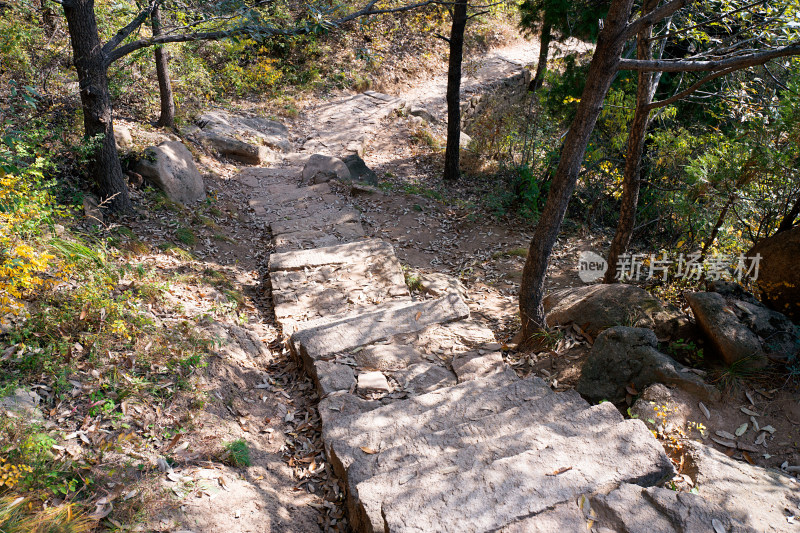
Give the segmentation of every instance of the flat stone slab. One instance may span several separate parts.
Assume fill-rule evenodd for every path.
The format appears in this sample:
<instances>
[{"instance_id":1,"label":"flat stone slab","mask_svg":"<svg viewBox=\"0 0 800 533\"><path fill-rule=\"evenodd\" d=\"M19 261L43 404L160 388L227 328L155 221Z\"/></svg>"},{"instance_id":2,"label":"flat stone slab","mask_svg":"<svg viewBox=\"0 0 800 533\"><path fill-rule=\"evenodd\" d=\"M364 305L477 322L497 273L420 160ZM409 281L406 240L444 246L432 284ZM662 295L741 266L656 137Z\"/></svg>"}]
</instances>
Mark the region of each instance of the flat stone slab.
<instances>
[{"instance_id":1,"label":"flat stone slab","mask_svg":"<svg viewBox=\"0 0 800 533\"><path fill-rule=\"evenodd\" d=\"M350 222L360 222L360 214L355 209L346 209L332 208L321 211L314 216L300 217L274 221L269 225L273 235L279 235L285 233L290 233L296 231L322 229L329 227Z\"/></svg>"},{"instance_id":2,"label":"flat stone slab","mask_svg":"<svg viewBox=\"0 0 800 533\"><path fill-rule=\"evenodd\" d=\"M391 376L399 383L403 390L417 394L421 394L434 391L434 390L455 385L457 382L456 376L448 369L440 365L425 362L421 362L409 366L406 368L391 373Z\"/></svg>"},{"instance_id":3,"label":"flat stone slab","mask_svg":"<svg viewBox=\"0 0 800 533\"><path fill-rule=\"evenodd\" d=\"M303 187L298 187L294 185L277 185L266 188L269 201L277 204L290 201L323 196L332 192L329 185L325 183Z\"/></svg>"},{"instance_id":4,"label":"flat stone slab","mask_svg":"<svg viewBox=\"0 0 800 533\"><path fill-rule=\"evenodd\" d=\"M482 354L478 352L471 352L458 356L453 360L452 365L454 371L458 378L459 382L467 381L481 378L491 374L503 371L505 364L501 352L493 352L486 354Z\"/></svg>"},{"instance_id":5,"label":"flat stone slab","mask_svg":"<svg viewBox=\"0 0 800 533\"><path fill-rule=\"evenodd\" d=\"M361 392L377 392L386 393L391 391L391 388L386 377L382 372L375 371L359 373L358 378L358 390Z\"/></svg>"},{"instance_id":6,"label":"flat stone slab","mask_svg":"<svg viewBox=\"0 0 800 533\"><path fill-rule=\"evenodd\" d=\"M624 484L607 495L600 495L591 501L592 507L599 511L601 518L597 521L607 528L628 533L683 533L707 531L713 532L719 528L727 533L756 533L757 530L742 524L721 507L705 500L702 496L689 493L682 493L658 487L645 488L636 485Z\"/></svg>"},{"instance_id":7,"label":"flat stone slab","mask_svg":"<svg viewBox=\"0 0 800 533\"><path fill-rule=\"evenodd\" d=\"M364 237L364 230L360 222L348 222L338 225L329 227L325 229L314 229L304 230L281 234L274 236L273 240L277 253L289 251L324 247L356 241Z\"/></svg>"},{"instance_id":8,"label":"flat stone slab","mask_svg":"<svg viewBox=\"0 0 800 533\"><path fill-rule=\"evenodd\" d=\"M293 270L330 265L360 263L366 261L375 256L394 256L394 250L390 243L377 239L371 239L362 241L312 250L272 254L269 263L269 272Z\"/></svg>"},{"instance_id":9,"label":"flat stone slab","mask_svg":"<svg viewBox=\"0 0 800 533\"><path fill-rule=\"evenodd\" d=\"M600 441L606 433L614 432L624 420L612 405L599 405L589 409L577 409L573 401L566 410L557 409L557 414L549 414L547 409L558 406L559 400L566 401L560 394L551 394L534 403L544 403L538 411L540 420L534 419L535 411L531 410L525 420L493 426L490 422L496 417L487 417L480 430L473 432L461 429L462 440L456 440L445 432L423 436L397 450L393 449L377 454L377 469L380 473L358 484L356 491L359 503L354 511L359 516L355 523L371 523L374 527L382 523L381 508L384 501L393 499L395 494L410 491L425 492L427 474L431 472L462 471L487 465L501 458L550 449L575 450L569 446L574 437L589 438ZM348 483L352 485L355 465L349 471ZM560 468L571 459L566 456L559 460ZM662 468L667 468L669 461L665 456Z\"/></svg>"},{"instance_id":10,"label":"flat stone slab","mask_svg":"<svg viewBox=\"0 0 800 533\"><path fill-rule=\"evenodd\" d=\"M455 468L451 465L424 472L413 485L383 500L381 507L385 530L392 532L447 531L462 532L494 531L505 525L548 510L559 504L577 500L578 496L602 486L623 483L652 483L673 472L671 464L663 449L640 420L628 420L604 432L601 442L596 434L565 439L554 438L558 445L503 458L488 464L467 462Z\"/></svg>"},{"instance_id":11,"label":"flat stone slab","mask_svg":"<svg viewBox=\"0 0 800 533\"><path fill-rule=\"evenodd\" d=\"M303 324L301 329L291 336L290 343L296 353L300 355L306 363L330 357L337 353L346 351L397 335L417 332L431 325L463 319L469 317L469 308L458 295L450 294L442 298L427 301L395 304L393 303L376 306L375 310L355 315L331 319L320 319Z\"/></svg>"}]
</instances>

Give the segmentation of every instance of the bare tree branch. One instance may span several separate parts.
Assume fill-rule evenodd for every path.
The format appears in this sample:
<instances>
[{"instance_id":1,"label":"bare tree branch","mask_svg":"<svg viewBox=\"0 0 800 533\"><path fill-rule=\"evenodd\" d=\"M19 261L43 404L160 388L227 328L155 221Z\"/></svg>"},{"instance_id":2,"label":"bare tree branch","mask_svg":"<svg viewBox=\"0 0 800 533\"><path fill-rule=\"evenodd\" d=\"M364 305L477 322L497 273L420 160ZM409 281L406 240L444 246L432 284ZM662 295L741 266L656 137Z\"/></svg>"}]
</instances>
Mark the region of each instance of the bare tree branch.
<instances>
[{"instance_id":1,"label":"bare tree branch","mask_svg":"<svg viewBox=\"0 0 800 533\"><path fill-rule=\"evenodd\" d=\"M656 40L662 38L667 38L684 33L691 30L722 19L736 13L757 5L766 3L766 0L756 0L756 1L734 10L729 11L712 18L688 27L673 31L663 35L651 37L649 40Z\"/></svg>"},{"instance_id":2,"label":"bare tree branch","mask_svg":"<svg viewBox=\"0 0 800 533\"><path fill-rule=\"evenodd\" d=\"M688 4L693 3L698 0L671 0L662 6L656 9L628 24L624 32L625 39L631 38L638 34L643 27L653 24L673 14Z\"/></svg>"},{"instance_id":3,"label":"bare tree branch","mask_svg":"<svg viewBox=\"0 0 800 533\"><path fill-rule=\"evenodd\" d=\"M793 44L770 50L731 57L719 60L704 61L690 60L649 60L621 59L618 63L617 69L622 70L647 71L680 72L702 72L727 70L732 68L741 69L762 64L776 58L800 54L800 43Z\"/></svg>"},{"instance_id":4,"label":"bare tree branch","mask_svg":"<svg viewBox=\"0 0 800 533\"><path fill-rule=\"evenodd\" d=\"M103 47L104 54L108 55L122 42L147 20L155 7L157 5L163 2L163 0L152 0L129 24L119 30L112 39L109 40Z\"/></svg>"}]
</instances>

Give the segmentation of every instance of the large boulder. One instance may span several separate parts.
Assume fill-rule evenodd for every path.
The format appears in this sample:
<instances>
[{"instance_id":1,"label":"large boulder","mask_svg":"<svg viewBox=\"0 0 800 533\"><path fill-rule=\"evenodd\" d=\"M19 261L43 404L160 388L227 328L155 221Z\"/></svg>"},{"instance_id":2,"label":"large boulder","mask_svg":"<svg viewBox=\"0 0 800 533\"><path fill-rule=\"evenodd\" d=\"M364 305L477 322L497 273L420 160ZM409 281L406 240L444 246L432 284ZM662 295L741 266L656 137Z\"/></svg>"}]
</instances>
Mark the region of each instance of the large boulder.
<instances>
[{"instance_id":1,"label":"large boulder","mask_svg":"<svg viewBox=\"0 0 800 533\"><path fill-rule=\"evenodd\" d=\"M764 355L759 337L740 321L733 309L721 294L712 292L700 292L696 293L687 293L685 297L693 312L697 322L705 335L711 342L717 351L729 366L745 359L757 367L763 365Z\"/></svg>"},{"instance_id":2,"label":"large boulder","mask_svg":"<svg viewBox=\"0 0 800 533\"><path fill-rule=\"evenodd\" d=\"M319 154L313 154L308 159L303 169L301 182L304 184L316 184L326 182L332 179L337 179L341 181L346 181L353 178L348 167L342 160L335 157Z\"/></svg>"},{"instance_id":3,"label":"large boulder","mask_svg":"<svg viewBox=\"0 0 800 533\"><path fill-rule=\"evenodd\" d=\"M618 284L599 284L580 287L563 289L550 294L543 300L547 324L551 326L575 323L592 336L597 336L601 331L614 326L627 326L652 329L660 339L671 339L687 336L689 325L688 318L676 308L666 305L643 289L630 285Z\"/></svg>"},{"instance_id":4,"label":"large boulder","mask_svg":"<svg viewBox=\"0 0 800 533\"><path fill-rule=\"evenodd\" d=\"M179 141L166 141L157 146L147 148L143 157L137 165L136 171L164 192L171 200L183 204L188 204L205 199L205 188L203 180L194 163L191 152Z\"/></svg>"},{"instance_id":5,"label":"large boulder","mask_svg":"<svg viewBox=\"0 0 800 533\"><path fill-rule=\"evenodd\" d=\"M796 322L800 323L800 269L796 263L800 255L800 225L761 241L746 254L748 258L754 258L758 253L761 257L756 283L763 299L770 307L788 316Z\"/></svg>"},{"instance_id":6,"label":"large boulder","mask_svg":"<svg viewBox=\"0 0 800 533\"><path fill-rule=\"evenodd\" d=\"M197 122L201 129L200 136L208 142L212 148L222 155L247 164L262 164L275 161L279 152L288 152L292 150L292 146L288 138L288 129L281 123L262 118L231 114L223 111L212 111L203 114L198 118Z\"/></svg>"},{"instance_id":7,"label":"large boulder","mask_svg":"<svg viewBox=\"0 0 800 533\"><path fill-rule=\"evenodd\" d=\"M659 352L656 348L658 343L655 333L648 329L617 326L606 330L598 336L584 365L576 389L580 394L595 402L602 400L619 402L625 399L627 392L626 387L632 385L639 391L654 383L661 383L679 387L703 399L716 398L719 393L697 376L668 356Z\"/></svg>"}]
</instances>

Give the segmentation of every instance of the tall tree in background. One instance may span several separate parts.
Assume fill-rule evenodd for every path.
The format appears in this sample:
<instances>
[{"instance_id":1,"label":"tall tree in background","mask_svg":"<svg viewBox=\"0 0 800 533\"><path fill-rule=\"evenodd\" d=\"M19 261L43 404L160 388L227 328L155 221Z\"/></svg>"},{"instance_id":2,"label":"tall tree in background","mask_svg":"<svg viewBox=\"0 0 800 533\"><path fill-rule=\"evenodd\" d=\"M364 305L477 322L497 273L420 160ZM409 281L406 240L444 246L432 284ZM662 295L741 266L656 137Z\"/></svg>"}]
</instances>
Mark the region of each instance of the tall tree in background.
<instances>
[{"instance_id":1,"label":"tall tree in background","mask_svg":"<svg viewBox=\"0 0 800 533\"><path fill-rule=\"evenodd\" d=\"M697 56L687 59L622 59L621 55L626 42L647 27L665 19L685 7L697 3L691 0L671 0L631 21L634 10L634 0L612 0L586 78L586 84L573 121L565 139L560 158L539 223L534 231L522 276L520 296L521 339L523 343L531 341L535 332L546 326L542 303L547 266L580 171L588 142L602 108L603 102L617 71L625 69L643 72L702 72L707 73L691 86L667 99L650 105L650 109L676 101L705 83L736 70L762 64L776 58L800 54L800 44L793 42L752 51L750 40L745 38L736 46L710 51L710 57Z\"/></svg>"},{"instance_id":2,"label":"tall tree in background","mask_svg":"<svg viewBox=\"0 0 800 533\"><path fill-rule=\"evenodd\" d=\"M538 30L540 49L536 72L529 85L529 90L536 91L541 87L547 69L550 46L554 38L559 43L570 37L592 41L596 40L598 33L598 20L604 16L608 9L608 0L524 0L520 5L520 26L525 33L531 34Z\"/></svg>"},{"instance_id":3,"label":"tall tree in background","mask_svg":"<svg viewBox=\"0 0 800 533\"><path fill-rule=\"evenodd\" d=\"M464 37L468 16L468 0L456 0L453 6L451 32L448 40L449 46L448 77L446 93L447 111L447 135L444 171L444 179L450 181L458 180L460 173L460 147L461 127L460 94L462 71Z\"/></svg>"},{"instance_id":4,"label":"tall tree in background","mask_svg":"<svg viewBox=\"0 0 800 533\"><path fill-rule=\"evenodd\" d=\"M165 45L162 44L154 46L154 54L159 88L160 102L160 115L157 125L159 126L173 128L175 123L175 110L174 99L169 70L168 55ZM157 4L152 8L151 19L152 33L155 38L162 36L161 6Z\"/></svg>"}]
</instances>

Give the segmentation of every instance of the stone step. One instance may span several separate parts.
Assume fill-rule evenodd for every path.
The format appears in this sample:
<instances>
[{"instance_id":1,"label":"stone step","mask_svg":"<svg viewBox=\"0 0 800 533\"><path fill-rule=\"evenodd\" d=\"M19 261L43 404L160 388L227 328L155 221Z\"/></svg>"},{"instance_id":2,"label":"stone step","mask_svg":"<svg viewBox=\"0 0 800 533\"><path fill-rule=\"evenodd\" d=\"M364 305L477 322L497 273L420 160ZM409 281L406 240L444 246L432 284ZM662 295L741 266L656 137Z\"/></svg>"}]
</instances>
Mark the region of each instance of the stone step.
<instances>
[{"instance_id":1,"label":"stone step","mask_svg":"<svg viewBox=\"0 0 800 533\"><path fill-rule=\"evenodd\" d=\"M742 515L732 515L729 511L698 494L684 493L658 487L643 488L637 485L624 484L606 495L601 494L591 499L591 506L598 515L596 522L602 526L621 533L690 533L704 531L719 531L719 527L727 533L754 533L760 531L791 531L798 531L784 520L779 523L764 523L757 529L744 524L738 519ZM750 489L743 486L739 490L747 494Z\"/></svg>"},{"instance_id":2,"label":"stone step","mask_svg":"<svg viewBox=\"0 0 800 533\"><path fill-rule=\"evenodd\" d=\"M272 254L269 263L269 272L298 270L329 265L354 264L366 262L377 256L394 257L394 250L390 243L377 239L371 239L362 241L312 250Z\"/></svg>"},{"instance_id":3,"label":"stone step","mask_svg":"<svg viewBox=\"0 0 800 533\"><path fill-rule=\"evenodd\" d=\"M532 410L516 423L508 418L492 425L500 415L483 418L475 432L463 427L420 437L417 441L379 453L372 469L362 467L365 460L351 466L348 475L350 517L355 529L373 529L382 524L381 505L385 499L392 499L393 495L408 490L424 490L425 476L428 472L477 468L502 458L533 451L562 446L572 437L590 437L601 443L604 434L624 420L613 405L606 403L591 407L575 393L570 402L560 394L552 394L533 403L540 405L538 410ZM461 439L452 436L451 431L460 430L465 433ZM549 415L548 408L556 411ZM360 527L370 523L372 527ZM372 472L380 472L370 477Z\"/></svg>"},{"instance_id":4,"label":"stone step","mask_svg":"<svg viewBox=\"0 0 800 533\"><path fill-rule=\"evenodd\" d=\"M276 251L279 253L290 251L324 247L356 241L364 237L364 230L360 222L349 222L343 224L335 225L323 230L304 230L281 234L274 236L273 241Z\"/></svg>"},{"instance_id":5,"label":"stone step","mask_svg":"<svg viewBox=\"0 0 800 533\"><path fill-rule=\"evenodd\" d=\"M433 531L468 533L496 531L502 527L549 510L560 504L576 501L580 495L623 483L652 484L675 473L670 460L644 424L638 420L627 420L599 433L565 438L556 436L542 449L531 450L487 463L476 464L470 457L463 457L454 465L449 463L440 468L435 465L411 479L398 490L383 499L380 505L382 518L376 529L393 533Z\"/></svg>"},{"instance_id":6,"label":"stone step","mask_svg":"<svg viewBox=\"0 0 800 533\"><path fill-rule=\"evenodd\" d=\"M393 447L395 442L405 442L419 435L432 433L503 412L518 406L527 401L534 401L553 393L543 380L534 377L521 380L511 371L468 382L387 405L364 413L337 419L335 424L326 425L323 420L323 434L329 458L338 475L345 478L350 465L364 455L363 446L378 452Z\"/></svg>"},{"instance_id":7,"label":"stone step","mask_svg":"<svg viewBox=\"0 0 800 533\"><path fill-rule=\"evenodd\" d=\"M469 317L469 308L458 295L450 294L438 299L407 303L392 303L377 305L374 310L365 313L329 319L325 318L307 322L290 337L290 344L295 353L301 357L308 368L312 367L314 361L329 358L336 354L398 335L417 332L431 325L455 321Z\"/></svg>"},{"instance_id":8,"label":"stone step","mask_svg":"<svg viewBox=\"0 0 800 533\"><path fill-rule=\"evenodd\" d=\"M452 367L457 377L459 382L467 381L481 378L494 373L501 372L506 366L500 351L495 351L487 354L483 354L479 352L468 352L460 355L452 360Z\"/></svg>"},{"instance_id":9,"label":"stone step","mask_svg":"<svg viewBox=\"0 0 800 533\"><path fill-rule=\"evenodd\" d=\"M286 202L303 199L319 197L332 193L330 186L326 183L322 183L303 187L298 187L293 184L287 184L275 185L265 188L269 201L276 205Z\"/></svg>"},{"instance_id":10,"label":"stone step","mask_svg":"<svg viewBox=\"0 0 800 533\"><path fill-rule=\"evenodd\" d=\"M297 231L319 229L323 229L330 226L334 226L351 222L360 222L360 213L353 209L330 208L321 211L312 216L296 216L289 218L272 222L269 227L274 235L278 235Z\"/></svg>"}]
</instances>

